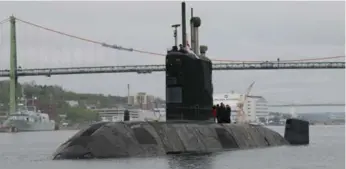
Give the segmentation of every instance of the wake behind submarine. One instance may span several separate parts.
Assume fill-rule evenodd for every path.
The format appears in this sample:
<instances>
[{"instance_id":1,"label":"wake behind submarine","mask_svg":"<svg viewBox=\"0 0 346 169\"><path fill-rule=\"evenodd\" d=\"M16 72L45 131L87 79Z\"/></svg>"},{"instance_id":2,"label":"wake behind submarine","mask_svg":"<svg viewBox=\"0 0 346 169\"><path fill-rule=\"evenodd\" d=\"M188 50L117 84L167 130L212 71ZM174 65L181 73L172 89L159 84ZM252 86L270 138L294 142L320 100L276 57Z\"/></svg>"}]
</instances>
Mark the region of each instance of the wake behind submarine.
<instances>
[{"instance_id":1,"label":"wake behind submarine","mask_svg":"<svg viewBox=\"0 0 346 169\"><path fill-rule=\"evenodd\" d=\"M175 46L166 54L166 122L132 122L128 121L128 111L124 113L124 122L101 122L91 125L87 128L81 130L59 147L53 155L53 159L77 159L100 158L139 157L140 156L157 156L169 154L200 153L210 153L228 150L236 150L277 146L288 145L305 145L309 144L309 122L297 119L288 119L286 122L284 138L278 133L263 126L247 124L217 124L213 121L212 112L213 99L212 70L212 61L205 56L207 47L201 46L199 50L198 37L198 28L201 24L200 17L191 17L191 47L193 52L186 49L186 31L185 2L182 2L182 45L178 49L177 38L177 25L173 25L175 28L174 34L175 40Z\"/></svg>"}]
</instances>

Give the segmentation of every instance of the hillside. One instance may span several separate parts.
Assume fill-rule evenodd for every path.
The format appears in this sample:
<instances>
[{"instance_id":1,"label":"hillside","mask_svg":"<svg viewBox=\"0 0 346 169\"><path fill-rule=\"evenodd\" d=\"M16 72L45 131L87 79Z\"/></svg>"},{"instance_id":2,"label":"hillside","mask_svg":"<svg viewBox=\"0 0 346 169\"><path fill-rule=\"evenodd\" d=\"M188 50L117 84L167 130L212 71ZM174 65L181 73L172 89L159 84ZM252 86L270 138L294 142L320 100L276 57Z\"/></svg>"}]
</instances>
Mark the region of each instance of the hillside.
<instances>
[{"instance_id":1,"label":"hillside","mask_svg":"<svg viewBox=\"0 0 346 169\"><path fill-rule=\"evenodd\" d=\"M127 103L127 98L125 97L97 94L82 94L64 90L63 88L58 86L54 86L38 85L33 82L32 83L20 84L18 86L18 97L22 97L22 89L24 86L24 93L28 99L36 97L36 101L29 100L28 102L35 105L39 109L49 114L53 118L57 118L59 114L66 114L72 121L71 117L74 120L91 120L96 117L94 113L86 109L86 106L94 106L97 108L102 108L113 107L114 105L125 104ZM6 113L9 109L8 102L9 104L9 81L0 81L0 113ZM65 102L70 100L79 102L79 106L73 108ZM87 118L83 118L82 116L92 116Z\"/></svg>"},{"instance_id":2,"label":"hillside","mask_svg":"<svg viewBox=\"0 0 346 169\"><path fill-rule=\"evenodd\" d=\"M68 100L74 100L79 101L80 104L89 105L94 105L98 107L111 107L115 104L126 104L127 100L127 97L113 96L109 95L107 96L100 94L87 94L77 93L69 91L64 90L61 86L55 86L37 85L34 83L27 83L23 84L18 84L18 97L21 97L22 93L22 87L24 87L24 91L27 98L36 97L39 99L37 100L46 101L51 96L53 101ZM9 81L0 81L0 102L5 103L9 101Z\"/></svg>"}]
</instances>

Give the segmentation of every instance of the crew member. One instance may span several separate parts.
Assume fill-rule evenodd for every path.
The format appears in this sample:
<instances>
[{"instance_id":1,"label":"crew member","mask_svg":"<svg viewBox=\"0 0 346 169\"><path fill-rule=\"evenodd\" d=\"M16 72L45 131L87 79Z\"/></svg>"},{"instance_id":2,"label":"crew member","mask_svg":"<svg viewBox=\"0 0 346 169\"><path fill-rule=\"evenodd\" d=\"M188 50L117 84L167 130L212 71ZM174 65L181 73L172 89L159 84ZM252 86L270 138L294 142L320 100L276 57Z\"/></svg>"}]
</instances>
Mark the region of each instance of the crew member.
<instances>
[{"instance_id":1,"label":"crew member","mask_svg":"<svg viewBox=\"0 0 346 169\"><path fill-rule=\"evenodd\" d=\"M231 107L228 105L226 105L226 111L225 115L226 113L225 119L225 123L231 123L231 118L230 120L231 114Z\"/></svg>"},{"instance_id":2,"label":"crew member","mask_svg":"<svg viewBox=\"0 0 346 169\"><path fill-rule=\"evenodd\" d=\"M218 103L216 106L216 117L217 123L220 123L220 113L221 115L220 111L220 107Z\"/></svg>"},{"instance_id":3,"label":"crew member","mask_svg":"<svg viewBox=\"0 0 346 169\"><path fill-rule=\"evenodd\" d=\"M126 109L124 112L124 120L122 121L130 121L130 114L129 110Z\"/></svg>"},{"instance_id":4,"label":"crew member","mask_svg":"<svg viewBox=\"0 0 346 169\"><path fill-rule=\"evenodd\" d=\"M221 115L219 115L220 120L219 123L225 123L226 109L225 105L222 103L220 105L220 111L217 113Z\"/></svg>"},{"instance_id":5,"label":"crew member","mask_svg":"<svg viewBox=\"0 0 346 169\"><path fill-rule=\"evenodd\" d=\"M215 123L216 120L217 112L215 104L212 108L212 113L214 121Z\"/></svg>"}]
</instances>

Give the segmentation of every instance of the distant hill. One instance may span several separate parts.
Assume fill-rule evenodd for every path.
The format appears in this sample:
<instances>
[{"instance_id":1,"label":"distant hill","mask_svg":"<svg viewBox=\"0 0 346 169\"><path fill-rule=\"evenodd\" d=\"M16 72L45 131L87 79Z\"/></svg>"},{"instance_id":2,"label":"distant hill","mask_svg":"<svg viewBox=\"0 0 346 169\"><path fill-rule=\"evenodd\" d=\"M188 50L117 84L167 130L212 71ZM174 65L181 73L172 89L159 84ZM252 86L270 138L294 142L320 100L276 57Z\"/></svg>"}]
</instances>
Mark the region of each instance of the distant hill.
<instances>
[{"instance_id":1,"label":"distant hill","mask_svg":"<svg viewBox=\"0 0 346 169\"><path fill-rule=\"evenodd\" d=\"M29 103L33 104L40 110L46 113L50 114L51 117L56 118L60 114L67 114L72 112L76 112L78 113L82 112L86 112L87 106L92 106L96 108L108 108L113 107L116 105L127 104L127 97L98 94L75 93L75 92L64 90L61 86L56 86L38 85L33 82L29 83L19 84L17 89L18 97L22 97L22 88L24 87L25 96L29 99L34 97L38 98L34 101L30 100ZM0 81L0 113L6 113L9 109L9 89L10 91L9 81ZM65 101L74 101L78 103L78 107L72 107ZM79 118L87 113L76 116L75 118Z\"/></svg>"},{"instance_id":2,"label":"distant hill","mask_svg":"<svg viewBox=\"0 0 346 169\"><path fill-rule=\"evenodd\" d=\"M18 97L22 97L22 89L24 86L24 91L27 98L37 97L40 102L46 102L51 98L53 102L58 102L64 100L74 100L78 101L80 105L94 105L97 107L111 107L115 104L126 104L128 98L119 96L113 96L109 95L107 96L100 94L88 94L76 93L71 91L67 91L63 89L63 88L59 86L55 86L37 85L34 83L27 83L23 84L18 84ZM9 102L9 81L0 81L0 103L4 104L5 109L8 109L7 103Z\"/></svg>"},{"instance_id":3,"label":"distant hill","mask_svg":"<svg viewBox=\"0 0 346 169\"><path fill-rule=\"evenodd\" d=\"M304 119L316 121L323 121L337 119L345 119L345 112L323 112L319 113L298 113L298 115L304 118Z\"/></svg>"},{"instance_id":4,"label":"distant hill","mask_svg":"<svg viewBox=\"0 0 346 169\"><path fill-rule=\"evenodd\" d=\"M313 122L322 122L339 121L344 121L345 119L345 112L321 112L315 113L317 112L312 112L308 113L308 112L306 113L297 113L298 117L299 118ZM289 118L292 116L288 113L282 113L274 112L270 112L269 115L275 116L277 117L282 116L282 118Z\"/></svg>"}]
</instances>

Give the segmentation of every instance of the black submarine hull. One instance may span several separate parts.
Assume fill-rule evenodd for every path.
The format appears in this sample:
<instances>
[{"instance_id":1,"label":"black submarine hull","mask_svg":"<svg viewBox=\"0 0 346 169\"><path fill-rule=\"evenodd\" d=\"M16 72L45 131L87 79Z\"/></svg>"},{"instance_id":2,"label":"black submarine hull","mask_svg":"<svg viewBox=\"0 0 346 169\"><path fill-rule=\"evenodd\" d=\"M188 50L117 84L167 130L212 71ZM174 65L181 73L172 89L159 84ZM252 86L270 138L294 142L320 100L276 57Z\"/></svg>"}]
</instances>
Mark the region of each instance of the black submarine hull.
<instances>
[{"instance_id":1,"label":"black submarine hull","mask_svg":"<svg viewBox=\"0 0 346 169\"><path fill-rule=\"evenodd\" d=\"M53 159L77 159L100 158L108 158L162 156L168 154L197 153L210 153L228 150L234 150L269 147L275 146L290 145L289 140L295 140L294 138L285 139L291 135L299 140L305 139L305 142L299 142L303 144L306 143L306 136L309 133L299 131L291 131L286 134L285 138L278 133L263 126L247 124L219 124L204 122L189 123L181 122L104 122L95 124L87 128L80 131L67 141L61 145L53 155ZM287 126L286 131L292 129L292 123L291 121L289 126ZM301 124L299 121L294 124ZM295 125L299 126L298 130L303 126ZM303 138L299 134L305 135ZM304 124L303 128L307 127Z\"/></svg>"}]
</instances>

